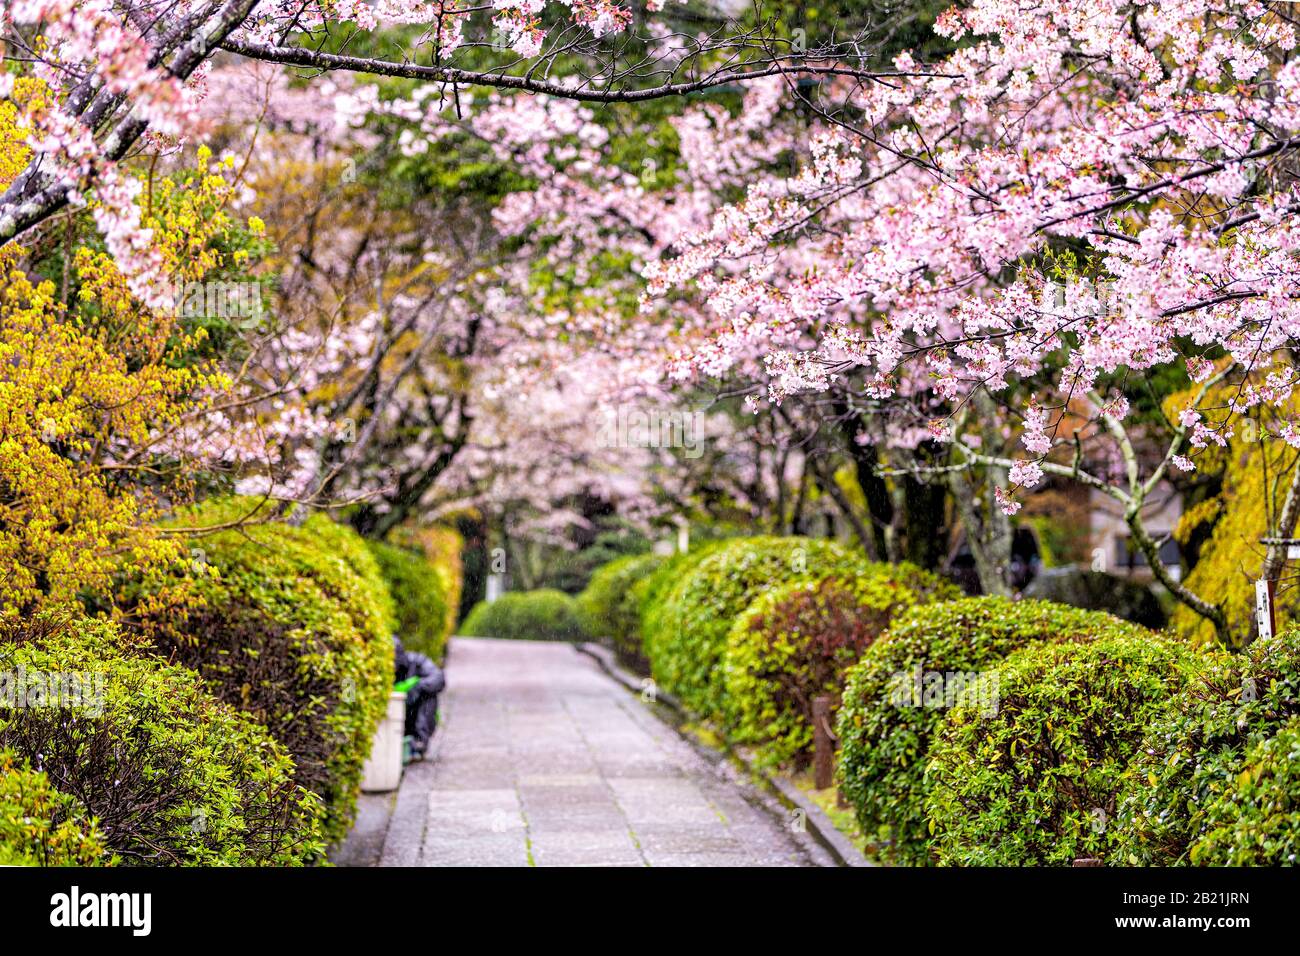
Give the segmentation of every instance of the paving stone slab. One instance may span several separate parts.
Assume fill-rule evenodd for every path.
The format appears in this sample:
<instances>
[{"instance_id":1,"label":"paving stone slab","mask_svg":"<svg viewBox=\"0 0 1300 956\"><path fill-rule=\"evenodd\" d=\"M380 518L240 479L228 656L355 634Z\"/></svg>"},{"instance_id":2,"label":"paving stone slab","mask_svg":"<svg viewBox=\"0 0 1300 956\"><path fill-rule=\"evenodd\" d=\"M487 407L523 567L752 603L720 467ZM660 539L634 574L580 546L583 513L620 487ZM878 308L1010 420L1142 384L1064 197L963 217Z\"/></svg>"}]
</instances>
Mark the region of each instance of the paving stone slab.
<instances>
[{"instance_id":1,"label":"paving stone slab","mask_svg":"<svg viewBox=\"0 0 1300 956\"><path fill-rule=\"evenodd\" d=\"M538 834L532 840L532 854L537 866L644 866L646 861L627 830L601 830L579 830Z\"/></svg>"}]
</instances>

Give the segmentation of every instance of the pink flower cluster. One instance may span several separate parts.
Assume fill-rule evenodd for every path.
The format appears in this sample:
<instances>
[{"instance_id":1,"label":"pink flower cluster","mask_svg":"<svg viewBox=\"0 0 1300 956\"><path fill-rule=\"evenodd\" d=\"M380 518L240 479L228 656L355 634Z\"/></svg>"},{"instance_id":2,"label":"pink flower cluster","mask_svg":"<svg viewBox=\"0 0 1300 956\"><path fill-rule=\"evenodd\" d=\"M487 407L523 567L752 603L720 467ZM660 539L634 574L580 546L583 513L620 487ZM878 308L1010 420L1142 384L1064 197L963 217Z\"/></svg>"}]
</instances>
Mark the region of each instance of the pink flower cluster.
<instances>
[{"instance_id":1,"label":"pink flower cluster","mask_svg":"<svg viewBox=\"0 0 1300 956\"><path fill-rule=\"evenodd\" d=\"M1106 375L1180 363L1197 382L1212 374L1211 351L1225 349L1242 384L1235 410L1288 401L1296 384L1287 350L1300 340L1299 193L1274 165L1300 148L1300 67L1285 58L1297 43L1292 23L1253 0L1076 0L1030 4L1017 0L974 0L941 16L938 31L967 45L924 70L906 53L894 65L911 76L837 92L852 109L813 133L811 158L795 176L762 177L644 271L651 298L694 290L725 322L712 338L679 355L673 369L684 377L715 372L732 349L753 348L756 329L767 338L770 397L829 387L832 369L865 368L868 393L886 397L908 387L907 366L921 356L934 394L955 403L977 387L997 393L1029 381L1040 394L1026 415L1022 444L1039 460L1052 448L1048 409L1089 394ZM1046 294L1066 243L1087 251L1068 260L1064 303ZM1225 432L1198 419L1185 426L1192 446L1223 442ZM1029 461L1014 470L1014 482L1034 485L1042 473ZM1123 399L1106 399L1097 410L1118 421L1128 413ZM1048 368L1062 368L1055 381L1043 380Z\"/></svg>"},{"instance_id":2,"label":"pink flower cluster","mask_svg":"<svg viewBox=\"0 0 1300 956\"><path fill-rule=\"evenodd\" d=\"M38 156L0 200L0 232L7 238L19 228L15 212L38 178L43 189L58 189L75 203L89 199L98 205L97 220L135 291L148 304L159 302L153 258L145 251L151 240L132 211L132 195L113 165L123 151L123 123L144 123L150 144L175 143L196 129L204 64L195 72L173 70L178 48L207 57L206 40L217 15L212 4L188 0L159 11L144 3L107 0L2 0L0 22L22 41L16 53L30 64L30 73L46 83L49 95L32 98L19 108L18 122L31 131L27 142ZM430 27L421 43L431 41L443 58L462 46L470 19L482 7L449 0L261 0L232 34L233 39L257 43L281 43L289 33L317 30L331 23L351 23L366 31L403 23ZM492 23L499 36L521 57L540 55L546 32L538 25L547 0L494 0ZM632 20L629 9L610 0L560 0L570 20L597 38L625 29ZM14 79L0 63L0 93L10 99Z\"/></svg>"}]
</instances>

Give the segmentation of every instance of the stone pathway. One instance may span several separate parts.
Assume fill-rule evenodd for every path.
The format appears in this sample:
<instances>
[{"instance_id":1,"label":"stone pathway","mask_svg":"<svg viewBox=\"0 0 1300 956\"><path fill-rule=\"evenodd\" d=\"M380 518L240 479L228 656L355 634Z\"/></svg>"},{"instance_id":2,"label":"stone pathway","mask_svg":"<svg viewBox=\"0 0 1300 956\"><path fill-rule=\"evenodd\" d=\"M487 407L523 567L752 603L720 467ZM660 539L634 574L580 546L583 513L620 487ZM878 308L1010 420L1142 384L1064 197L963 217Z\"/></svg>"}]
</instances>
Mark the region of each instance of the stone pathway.
<instances>
[{"instance_id":1,"label":"stone pathway","mask_svg":"<svg viewBox=\"0 0 1300 956\"><path fill-rule=\"evenodd\" d=\"M829 856L815 841L783 824L782 811L771 806L725 762L713 765L588 657L561 643L454 638L436 756L409 768L397 796L365 798L350 851L340 862L433 866L674 866L831 865Z\"/></svg>"}]
</instances>

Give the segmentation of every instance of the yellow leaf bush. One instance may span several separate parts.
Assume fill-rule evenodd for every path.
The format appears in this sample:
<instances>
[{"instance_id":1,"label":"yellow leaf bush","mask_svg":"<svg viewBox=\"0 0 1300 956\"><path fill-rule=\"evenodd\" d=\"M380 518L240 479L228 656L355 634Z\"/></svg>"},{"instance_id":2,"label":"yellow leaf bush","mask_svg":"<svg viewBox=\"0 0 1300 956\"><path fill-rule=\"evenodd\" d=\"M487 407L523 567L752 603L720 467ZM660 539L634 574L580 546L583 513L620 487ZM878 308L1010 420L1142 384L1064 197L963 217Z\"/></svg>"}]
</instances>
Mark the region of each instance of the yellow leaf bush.
<instances>
[{"instance_id":1,"label":"yellow leaf bush","mask_svg":"<svg viewBox=\"0 0 1300 956\"><path fill-rule=\"evenodd\" d=\"M0 618L27 615L43 607L73 603L82 592L102 590L116 566L166 564L179 557L178 545L157 533L158 493L182 500L194 466L165 445L169 433L200 411L229 383L205 351L205 329L188 327L174 314L147 309L136 300L111 256L88 240L71 248L63 262L64 280L58 284L41 276L42 261L14 243L0 249ZM170 281L181 286L236 264L222 239L234 224L224 209L232 187L225 179L226 163L210 170L208 155L201 150L195 170L151 183L141 196L143 227L151 229ZM22 158L24 130L15 126L12 103L0 110L0 187ZM15 97L39 95L30 84L20 80Z\"/></svg>"}]
</instances>

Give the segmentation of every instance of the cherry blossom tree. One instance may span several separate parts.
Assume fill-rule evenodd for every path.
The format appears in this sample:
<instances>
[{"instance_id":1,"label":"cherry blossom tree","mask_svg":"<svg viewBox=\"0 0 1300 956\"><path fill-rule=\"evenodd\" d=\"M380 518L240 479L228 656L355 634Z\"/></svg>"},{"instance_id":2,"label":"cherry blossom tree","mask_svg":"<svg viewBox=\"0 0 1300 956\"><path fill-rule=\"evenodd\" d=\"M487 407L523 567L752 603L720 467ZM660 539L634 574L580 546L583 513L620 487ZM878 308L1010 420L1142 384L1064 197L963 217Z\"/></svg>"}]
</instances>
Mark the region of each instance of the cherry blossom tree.
<instances>
[{"instance_id":1,"label":"cherry blossom tree","mask_svg":"<svg viewBox=\"0 0 1300 956\"><path fill-rule=\"evenodd\" d=\"M581 496L614 503L633 520L646 509L640 470L648 455L597 440L591 410L627 388L636 364L584 348L601 340L599 318L557 314L532 288L538 262L553 261L532 242L507 248L490 171L466 178L461 167L482 170L492 154L475 141L458 143L448 164L411 136L411 117L423 115L423 96L380 100L376 88L292 87L278 67L234 67L214 73L204 113L214 126L207 135L242 160L247 191L240 201L270 221L277 281L269 320L240 359L245 414L231 432L253 437L241 458L249 465L236 489L315 506L345 508L355 527L378 538L410 519L432 520L469 509L522 516L514 531L548 542L583 519L565 504ZM563 342L555 332L568 324Z\"/></svg>"},{"instance_id":2,"label":"cherry blossom tree","mask_svg":"<svg viewBox=\"0 0 1300 956\"><path fill-rule=\"evenodd\" d=\"M797 99L780 79L751 83L742 101L731 106L711 101L677 112L658 123L641 113L627 123L640 128L641 150L628 150L580 105L543 98L496 97L465 103L463 122L451 121L431 96L422 97L412 142L439 141L453 128L467 127L491 145L503 163L514 163L539 185L507 197L496 217L506 234L528 235L547 261L562 263L559 303L571 319L596 288L601 306L588 312L609 331L605 346L646 359L647 374L682 383L704 379L723 392L768 376L762 360L774 341L799 344L808 330L794 324L766 339L749 336L743 324L704 309L695 290L663 299L636 315L603 308L611 296L638 297L645 287L635 272L664 254L675 242L708 225L715 204L807 155L809 118L790 107ZM888 485L875 471L879 465L910 462L928 439L927 419L897 413L836 383L813 400L824 427L802 423L791 433L789 417L766 418L774 453L798 470L805 453L816 467L804 471L833 498L839 490L829 458L849 453L866 497L867 516L841 498L837 504L868 550L884 559L910 558L935 566L947 551L942 528L945 496L941 482L911 474ZM739 469L752 477L732 487L732 493L763 510L769 502L778 508L776 518L753 516L762 523L785 524L784 508L804 502L802 477L793 478L799 489L786 499L784 481L766 492L747 463ZM814 246L791 245L781 250L780 267L795 273L816 267L820 251ZM633 268L612 274L600 266L614 248ZM903 532L909 516L926 532L908 535ZM681 359L688 354L697 358L694 367Z\"/></svg>"},{"instance_id":3,"label":"cherry blossom tree","mask_svg":"<svg viewBox=\"0 0 1300 956\"><path fill-rule=\"evenodd\" d=\"M751 408L781 427L769 473L834 497L841 461L853 465L867 510L855 533L882 559L913 555L902 514L955 505L988 590L1004 589L1012 518L1029 490L1052 478L1113 498L1161 583L1227 638L1223 609L1167 572L1145 515L1153 494L1195 472L1198 456L1233 439L1243 419L1268 421L1267 439L1300 448L1295 420L1295 153L1300 137L1294 27L1285 10L1249 0L1085 0L1081 3L973 0L940 15L932 38L908 53L868 13L811 41L780 4L732 16L679 4L505 2L482 8L443 3L188 2L157 9L108 0L12 0L4 5L5 93L33 154L0 197L0 241L38 230L59 210L84 202L136 299L163 309L170 285L140 217L131 159L174 151L202 122L204 89L219 103L229 64L266 64L280 102L254 123L268 132L327 121L347 147L321 140L314 161L339 183L370 156L441 175L436 157L451 154L518 177L471 210L435 203L404 210L358 203L352 215L330 220L332 185L299 209L307 231L284 246L280 324L267 330L239 402L258 412L230 429L295 469L292 494L373 499L360 522L376 532L398 519L393 502L430 502L474 438L470 399L493 414L511 403L482 399L498 387L529 397L581 394L566 365L589 360L614 395L747 387ZM1300 516L1300 470L1277 489L1271 537L1290 537ZM1261 561L1265 579L1281 575L1285 554L1275 542ZM483 423L484 455L511 429ZM508 487L481 474L457 482ZM341 80L366 73L383 84Z\"/></svg>"},{"instance_id":4,"label":"cherry blossom tree","mask_svg":"<svg viewBox=\"0 0 1300 956\"><path fill-rule=\"evenodd\" d=\"M1172 471L1193 469L1198 449L1225 441L1237 417L1257 405L1281 406L1295 389L1294 340L1297 332L1293 166L1298 124L1294 29L1284 13L1255 2L1127 3L1105 0L1065 5L980 0L942 15L936 29L964 45L923 75L828 98L813 161L793 177L760 180L647 271L651 297L691 284L728 329L708 346L681 355L691 372L715 366L741 328L751 340L767 341L771 399L828 388L840 375L864 374L866 395L883 398L899 395L910 369L920 369L951 410L935 417L934 435L951 444L954 466L1006 469L1010 489L996 489L1005 513L1019 508L1013 492L1058 474L1119 501L1133 535L1162 583L1226 635L1221 610L1165 573L1142 517L1145 498ZM1200 386L1194 401L1167 424L1164 451L1143 461L1130 412L1135 379L1169 365ZM1015 394L1008 407L1024 448L1020 458L982 448L954 423L985 394L999 400ZM1071 446L1083 438L1106 445L1122 464L1118 477L1095 473ZM790 246L816 252L814 267L795 271L781 262ZM1062 422L1086 403L1090 427L1062 429ZM1224 380L1236 386L1225 408L1208 406ZM786 345L792 328L815 336L813 347ZM1296 427L1284 417L1273 438L1295 442ZM894 59L901 74L916 68L911 55Z\"/></svg>"},{"instance_id":5,"label":"cherry blossom tree","mask_svg":"<svg viewBox=\"0 0 1300 956\"><path fill-rule=\"evenodd\" d=\"M487 7L446 0L344 0L171 0L161 5L131 0L5 0L0 10L6 62L42 80L46 92L17 103L35 155L0 197L0 242L14 239L69 205L94 202L102 230L140 297L158 299L164 284L131 211L131 180L117 168L139 148L151 151L182 138L195 127L205 74L217 53L326 72L341 71L417 79L439 85L439 96L455 102L462 90L478 85L598 102L637 101L674 97L797 69L806 74L875 77L862 35L812 49L795 42L774 21L742 22L714 11L684 17L690 33L672 24L677 14L654 0L643 10L609 0L501 0ZM0 92L10 97L13 69L4 72ZM357 48L373 49L376 55L352 55Z\"/></svg>"}]
</instances>

